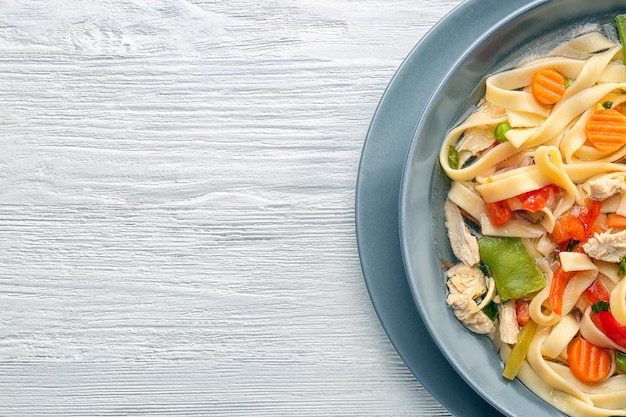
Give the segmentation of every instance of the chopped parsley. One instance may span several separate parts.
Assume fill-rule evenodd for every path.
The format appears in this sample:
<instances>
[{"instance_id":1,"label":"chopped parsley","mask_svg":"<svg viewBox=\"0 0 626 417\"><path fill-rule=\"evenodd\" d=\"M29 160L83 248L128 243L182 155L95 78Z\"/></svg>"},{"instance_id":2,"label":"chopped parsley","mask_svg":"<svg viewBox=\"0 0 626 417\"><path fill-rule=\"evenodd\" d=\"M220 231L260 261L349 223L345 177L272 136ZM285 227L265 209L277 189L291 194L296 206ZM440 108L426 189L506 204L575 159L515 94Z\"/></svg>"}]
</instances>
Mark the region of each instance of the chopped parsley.
<instances>
[{"instance_id":1,"label":"chopped parsley","mask_svg":"<svg viewBox=\"0 0 626 417\"><path fill-rule=\"evenodd\" d=\"M606 301L598 301L591 306L593 314L594 313L598 313L604 311L609 311L610 303Z\"/></svg>"}]
</instances>

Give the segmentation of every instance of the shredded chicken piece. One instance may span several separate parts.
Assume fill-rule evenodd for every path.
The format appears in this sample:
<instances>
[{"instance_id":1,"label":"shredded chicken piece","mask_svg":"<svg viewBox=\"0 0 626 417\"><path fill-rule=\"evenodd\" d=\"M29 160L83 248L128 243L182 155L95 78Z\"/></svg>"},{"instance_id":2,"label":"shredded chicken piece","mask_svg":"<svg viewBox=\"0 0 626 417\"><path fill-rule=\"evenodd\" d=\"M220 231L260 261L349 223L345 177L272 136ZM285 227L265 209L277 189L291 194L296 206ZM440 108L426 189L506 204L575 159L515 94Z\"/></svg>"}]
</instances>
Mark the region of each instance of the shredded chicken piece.
<instances>
[{"instance_id":1,"label":"shredded chicken piece","mask_svg":"<svg viewBox=\"0 0 626 417\"><path fill-rule=\"evenodd\" d=\"M476 267L471 267L461 263L459 263L448 270L447 273L448 278L447 285L451 294L464 294L474 299L484 294L487 290L485 277L482 271Z\"/></svg>"},{"instance_id":2,"label":"shredded chicken piece","mask_svg":"<svg viewBox=\"0 0 626 417\"><path fill-rule=\"evenodd\" d=\"M490 147L495 141L493 130L485 127L473 127L475 128L470 128L465 131L463 136L458 145L458 150L463 151L465 150L470 152L474 155L476 155L482 151Z\"/></svg>"},{"instance_id":3,"label":"shredded chicken piece","mask_svg":"<svg viewBox=\"0 0 626 417\"><path fill-rule=\"evenodd\" d=\"M516 316L516 311L515 300L510 300L500 305L499 317L500 319L499 327L500 337L503 343L512 344L517 343L519 337L520 331Z\"/></svg>"},{"instance_id":4,"label":"shredded chicken piece","mask_svg":"<svg viewBox=\"0 0 626 417\"><path fill-rule=\"evenodd\" d=\"M588 197L593 200L602 201L612 196L626 191L626 183L623 177L602 177L597 179L588 181L582 186L588 193Z\"/></svg>"},{"instance_id":5,"label":"shredded chicken piece","mask_svg":"<svg viewBox=\"0 0 626 417\"><path fill-rule=\"evenodd\" d=\"M585 243L583 244L583 248L590 257L603 261L616 263L621 261L622 258L626 256L626 230L623 230L616 233L607 232L597 233Z\"/></svg>"},{"instance_id":6,"label":"shredded chicken piece","mask_svg":"<svg viewBox=\"0 0 626 417\"><path fill-rule=\"evenodd\" d=\"M448 305L453 309L455 315L467 328L476 333L485 334L490 334L495 330L495 326L489 317L483 313L474 299L482 295L487 291L486 287L485 276L479 268L469 266L463 263L459 263L448 270L447 273L448 278L447 285L450 291L447 300Z\"/></svg>"},{"instance_id":7,"label":"shredded chicken piece","mask_svg":"<svg viewBox=\"0 0 626 417\"><path fill-rule=\"evenodd\" d=\"M446 220L445 224L447 228L450 242L453 252L457 258L467 265L472 266L478 264L480 260L478 241L476 237L472 235L464 220L459 208L448 199L445 204L444 209Z\"/></svg>"},{"instance_id":8,"label":"shredded chicken piece","mask_svg":"<svg viewBox=\"0 0 626 417\"><path fill-rule=\"evenodd\" d=\"M491 319L481 310L476 308L477 306L476 302L469 296L465 294L449 294L446 300L448 305L451 307L456 317L460 321L470 330L479 334L489 334L495 331L495 326Z\"/></svg>"}]
</instances>

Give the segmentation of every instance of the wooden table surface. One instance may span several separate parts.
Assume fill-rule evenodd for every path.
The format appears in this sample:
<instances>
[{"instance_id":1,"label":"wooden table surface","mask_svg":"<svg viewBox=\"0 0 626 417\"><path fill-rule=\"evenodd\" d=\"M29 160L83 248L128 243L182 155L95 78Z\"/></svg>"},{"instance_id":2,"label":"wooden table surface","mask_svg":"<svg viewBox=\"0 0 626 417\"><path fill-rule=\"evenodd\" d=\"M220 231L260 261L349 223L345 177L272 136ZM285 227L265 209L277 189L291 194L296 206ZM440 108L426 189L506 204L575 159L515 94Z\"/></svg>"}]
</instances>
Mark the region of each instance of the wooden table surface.
<instances>
[{"instance_id":1,"label":"wooden table surface","mask_svg":"<svg viewBox=\"0 0 626 417\"><path fill-rule=\"evenodd\" d=\"M2 151L0 155L0 315L0 416L203 415L382 416L448 416L448 412L422 387L399 358L377 318L364 283L357 250L354 219L355 189L359 160L369 123L387 84L409 50L460 0L27 0L0 0L0 75Z\"/></svg>"}]
</instances>

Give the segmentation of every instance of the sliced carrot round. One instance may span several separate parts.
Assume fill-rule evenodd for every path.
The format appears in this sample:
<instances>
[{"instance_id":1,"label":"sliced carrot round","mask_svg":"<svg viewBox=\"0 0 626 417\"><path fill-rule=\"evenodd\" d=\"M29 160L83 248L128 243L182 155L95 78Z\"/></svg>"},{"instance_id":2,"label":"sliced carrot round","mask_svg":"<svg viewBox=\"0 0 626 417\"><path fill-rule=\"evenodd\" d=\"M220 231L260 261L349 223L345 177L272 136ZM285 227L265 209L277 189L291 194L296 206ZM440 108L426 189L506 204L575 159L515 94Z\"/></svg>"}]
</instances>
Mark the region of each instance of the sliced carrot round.
<instances>
[{"instance_id":1,"label":"sliced carrot round","mask_svg":"<svg viewBox=\"0 0 626 417\"><path fill-rule=\"evenodd\" d=\"M551 105L556 103L561 100L565 93L566 89L566 78L556 70L546 68L538 71L534 74L531 83L532 94L539 103L547 105Z\"/></svg>"},{"instance_id":2,"label":"sliced carrot round","mask_svg":"<svg viewBox=\"0 0 626 417\"><path fill-rule=\"evenodd\" d=\"M594 344L581 337L577 337L568 345L568 361L570 369L576 378L583 382L592 383L600 381L607 377L612 367L612 358L609 351Z\"/></svg>"},{"instance_id":3,"label":"sliced carrot round","mask_svg":"<svg viewBox=\"0 0 626 417\"><path fill-rule=\"evenodd\" d=\"M600 150L609 152L617 150L626 144L626 116L616 110L610 109L604 109L600 110L596 110L591 116L587 122L585 130L587 138L593 146Z\"/></svg>"}]
</instances>

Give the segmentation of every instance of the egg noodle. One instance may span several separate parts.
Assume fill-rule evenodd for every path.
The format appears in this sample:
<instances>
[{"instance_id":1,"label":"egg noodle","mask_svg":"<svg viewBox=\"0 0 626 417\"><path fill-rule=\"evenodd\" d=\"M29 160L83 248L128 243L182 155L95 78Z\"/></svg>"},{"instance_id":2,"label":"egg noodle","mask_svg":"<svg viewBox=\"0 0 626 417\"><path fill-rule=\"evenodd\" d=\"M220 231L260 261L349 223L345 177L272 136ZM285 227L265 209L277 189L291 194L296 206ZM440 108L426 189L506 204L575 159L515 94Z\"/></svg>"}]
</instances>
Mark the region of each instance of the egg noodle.
<instances>
[{"instance_id":1,"label":"egg noodle","mask_svg":"<svg viewBox=\"0 0 626 417\"><path fill-rule=\"evenodd\" d=\"M457 317L472 331L489 335L498 347L505 369L521 353L523 359L512 375L554 407L571 416L626 416L626 370L621 368L622 353L626 354L626 259L626 123L605 122L615 131L606 143L590 140L594 127L590 124L596 114L609 110L622 116L626 113L626 66L621 44L598 31L586 32L560 45L547 55L527 60L515 67L487 77L485 95L474 112L446 135L439 157L440 165L452 182L445 208L450 244L459 262L448 266L448 303ZM502 248L502 260L486 262L487 242L488 238L518 240L541 274L541 284L520 295L524 282L513 283L514 298L502 296L508 279L521 268L515 255ZM549 69L561 75L565 81L563 95L553 104L541 103L533 91L533 80L539 70ZM611 362L594 368L596 360L572 349L581 338ZM509 271L498 283L495 270L499 268ZM486 313L488 306L495 307L496 317Z\"/></svg>"}]
</instances>

